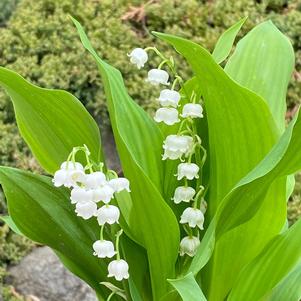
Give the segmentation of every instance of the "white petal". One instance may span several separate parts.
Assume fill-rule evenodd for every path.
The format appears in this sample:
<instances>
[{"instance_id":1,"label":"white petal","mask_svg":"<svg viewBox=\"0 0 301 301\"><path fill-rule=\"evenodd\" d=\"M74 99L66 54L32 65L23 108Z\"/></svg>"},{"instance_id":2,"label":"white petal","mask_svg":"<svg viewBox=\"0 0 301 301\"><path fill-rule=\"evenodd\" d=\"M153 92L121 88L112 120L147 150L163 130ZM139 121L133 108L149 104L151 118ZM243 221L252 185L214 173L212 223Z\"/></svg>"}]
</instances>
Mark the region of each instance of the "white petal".
<instances>
[{"instance_id":1,"label":"white petal","mask_svg":"<svg viewBox=\"0 0 301 301\"><path fill-rule=\"evenodd\" d=\"M180 243L180 255L182 256L185 254L192 257L196 254L197 249L200 244L200 242L199 238L195 237L194 236L190 237L187 236L182 239Z\"/></svg>"},{"instance_id":2,"label":"white petal","mask_svg":"<svg viewBox=\"0 0 301 301\"><path fill-rule=\"evenodd\" d=\"M185 177L189 180L191 180L195 178L198 178L199 167L196 164L192 163L180 163L178 166L178 168L177 179L180 180Z\"/></svg>"},{"instance_id":3,"label":"white petal","mask_svg":"<svg viewBox=\"0 0 301 301\"><path fill-rule=\"evenodd\" d=\"M171 106L175 108L177 107L179 102L181 98L180 94L177 91L168 89L163 89L160 93L160 95L158 99L161 105L161 106L166 107Z\"/></svg>"},{"instance_id":4,"label":"white petal","mask_svg":"<svg viewBox=\"0 0 301 301\"><path fill-rule=\"evenodd\" d=\"M81 202L89 202L93 200L93 191L89 190L86 190L85 188L77 187L76 187L71 190L71 195L70 200L71 198L71 203L76 204L74 203Z\"/></svg>"},{"instance_id":5,"label":"white petal","mask_svg":"<svg viewBox=\"0 0 301 301\"><path fill-rule=\"evenodd\" d=\"M114 192L114 191L111 186L110 186L106 184L106 185L100 187L93 190L93 200L97 202L99 201L103 201L105 203L109 203L112 198L113 198Z\"/></svg>"},{"instance_id":6,"label":"white petal","mask_svg":"<svg viewBox=\"0 0 301 301\"><path fill-rule=\"evenodd\" d=\"M128 265L126 261L122 259L118 260L115 260L109 263L108 268L108 277L115 277L116 280L120 281L123 279L128 279L129 277L128 269L129 269Z\"/></svg>"},{"instance_id":7,"label":"white petal","mask_svg":"<svg viewBox=\"0 0 301 301\"><path fill-rule=\"evenodd\" d=\"M88 219L95 215L97 211L97 206L95 202L91 201L89 202L79 202L76 204L76 208L75 211L77 214L79 216L85 219Z\"/></svg>"},{"instance_id":8,"label":"white petal","mask_svg":"<svg viewBox=\"0 0 301 301\"><path fill-rule=\"evenodd\" d=\"M173 199L176 204L180 203L181 202L188 202L192 199L195 194L195 190L191 187L190 187L181 186L176 188L175 193Z\"/></svg>"},{"instance_id":9,"label":"white petal","mask_svg":"<svg viewBox=\"0 0 301 301\"><path fill-rule=\"evenodd\" d=\"M85 184L86 188L90 189L94 189L99 187L105 184L106 184L106 177L104 173L102 172L93 172L95 173L87 174L86 177Z\"/></svg>"},{"instance_id":10,"label":"white petal","mask_svg":"<svg viewBox=\"0 0 301 301\"><path fill-rule=\"evenodd\" d=\"M93 255L94 255L100 258L104 258L108 257L109 258L113 257L116 253L114 249L114 246L112 242L111 241L103 240L99 240L95 242L94 241L93 247L94 251Z\"/></svg>"},{"instance_id":11,"label":"white petal","mask_svg":"<svg viewBox=\"0 0 301 301\"><path fill-rule=\"evenodd\" d=\"M117 223L119 219L120 213L119 208L113 205L105 205L98 209L97 214L97 218L99 225L104 225L105 223L112 224Z\"/></svg>"},{"instance_id":12,"label":"white petal","mask_svg":"<svg viewBox=\"0 0 301 301\"><path fill-rule=\"evenodd\" d=\"M187 117L196 118L202 118L203 116L203 109L201 105L200 104L196 104L188 103L189 104L185 104L183 108L182 114L181 116L185 118Z\"/></svg>"},{"instance_id":13,"label":"white petal","mask_svg":"<svg viewBox=\"0 0 301 301\"><path fill-rule=\"evenodd\" d=\"M132 50L132 51L129 55L131 63L136 65L138 68L139 69L144 66L148 59L148 55L146 51L144 49L140 48L136 48Z\"/></svg>"},{"instance_id":14,"label":"white petal","mask_svg":"<svg viewBox=\"0 0 301 301\"><path fill-rule=\"evenodd\" d=\"M161 84L165 85L169 85L168 78L169 80L169 76L167 72L163 70L159 69L152 69L148 72L148 76L147 81L153 85L157 85Z\"/></svg>"},{"instance_id":15,"label":"white petal","mask_svg":"<svg viewBox=\"0 0 301 301\"><path fill-rule=\"evenodd\" d=\"M55 187L59 187L64 185L66 183L67 173L65 170L61 170L61 169L55 172L55 173L52 181Z\"/></svg>"},{"instance_id":16,"label":"white petal","mask_svg":"<svg viewBox=\"0 0 301 301\"><path fill-rule=\"evenodd\" d=\"M114 178L116 179L112 179L109 181L109 185L114 189L114 191L118 193L119 192L123 190L128 190L126 191L130 192L130 184L128 179L124 178Z\"/></svg>"},{"instance_id":17,"label":"white petal","mask_svg":"<svg viewBox=\"0 0 301 301\"><path fill-rule=\"evenodd\" d=\"M168 125L172 125L179 122L180 121L178 117L178 111L174 108L159 108L156 112L155 117L154 115L154 120L159 123L159 122L163 122Z\"/></svg>"}]
</instances>

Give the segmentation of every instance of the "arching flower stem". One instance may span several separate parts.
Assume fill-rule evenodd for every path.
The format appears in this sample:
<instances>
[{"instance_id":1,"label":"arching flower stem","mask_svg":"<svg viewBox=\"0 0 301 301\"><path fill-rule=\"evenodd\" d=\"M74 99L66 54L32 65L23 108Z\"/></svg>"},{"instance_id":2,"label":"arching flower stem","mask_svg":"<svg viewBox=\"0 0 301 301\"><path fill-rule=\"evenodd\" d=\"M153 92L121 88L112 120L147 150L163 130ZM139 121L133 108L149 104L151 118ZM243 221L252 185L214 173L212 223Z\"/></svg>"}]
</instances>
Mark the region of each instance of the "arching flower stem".
<instances>
[{"instance_id":1,"label":"arching flower stem","mask_svg":"<svg viewBox=\"0 0 301 301\"><path fill-rule=\"evenodd\" d=\"M104 234L103 236L105 225L105 224L101 226L100 235L100 240L104 240Z\"/></svg>"},{"instance_id":2,"label":"arching flower stem","mask_svg":"<svg viewBox=\"0 0 301 301\"><path fill-rule=\"evenodd\" d=\"M117 232L116 237L116 241L115 245L116 253L117 260L120 260L120 253L119 246L120 236L121 236L123 232L122 228L121 230Z\"/></svg>"}]
</instances>

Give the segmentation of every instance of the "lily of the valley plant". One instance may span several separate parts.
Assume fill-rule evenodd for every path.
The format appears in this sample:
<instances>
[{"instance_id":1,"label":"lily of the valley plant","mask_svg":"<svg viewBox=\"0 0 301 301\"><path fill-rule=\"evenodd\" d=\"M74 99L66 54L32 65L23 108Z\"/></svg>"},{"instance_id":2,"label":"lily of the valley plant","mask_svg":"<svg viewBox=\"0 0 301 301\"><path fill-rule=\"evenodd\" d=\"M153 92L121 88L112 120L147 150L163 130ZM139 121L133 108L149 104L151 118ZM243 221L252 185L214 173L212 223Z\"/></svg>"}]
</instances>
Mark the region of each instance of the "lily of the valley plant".
<instances>
[{"instance_id":1,"label":"lily of the valley plant","mask_svg":"<svg viewBox=\"0 0 301 301\"><path fill-rule=\"evenodd\" d=\"M2 218L17 232L52 248L67 268L88 283L95 291L99 300L168 301L178 300L241 301L271 300L276 301L299 301L301 293L301 220L289 227L286 214L287 202L294 186L294 175L301 167L301 117L298 113L287 125L285 121L285 92L294 67L294 52L288 39L269 21L259 24L242 39L230 55L235 38L246 19L242 19L221 35L212 54L201 46L180 37L154 32L153 34L176 50L174 57L166 57L162 51L153 45L128 50L128 63L137 66L137 72L147 69L145 84L159 89L156 112L151 117L132 100L127 93L120 72L101 59L93 48L81 25L73 19L83 45L95 59L103 81L111 123L122 167L123 176L108 168L104 155L98 126L80 102L68 92L35 87L13 71L0 66L0 84L12 98L19 130L34 155L49 177L6 167L0 168L0 181L8 203L9 215ZM184 78L175 56L182 56L191 67L192 78ZM154 67L155 56L160 58L160 64Z\"/></svg>"}]
</instances>

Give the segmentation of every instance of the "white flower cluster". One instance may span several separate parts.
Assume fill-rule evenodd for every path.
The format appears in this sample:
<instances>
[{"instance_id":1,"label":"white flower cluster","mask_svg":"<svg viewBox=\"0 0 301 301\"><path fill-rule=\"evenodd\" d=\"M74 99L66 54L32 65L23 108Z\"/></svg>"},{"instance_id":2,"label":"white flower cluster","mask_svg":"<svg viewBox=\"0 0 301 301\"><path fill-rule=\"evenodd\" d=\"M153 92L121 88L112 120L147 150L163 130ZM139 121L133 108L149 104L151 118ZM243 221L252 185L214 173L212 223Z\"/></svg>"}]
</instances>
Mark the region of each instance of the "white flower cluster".
<instances>
[{"instance_id":1,"label":"white flower cluster","mask_svg":"<svg viewBox=\"0 0 301 301\"><path fill-rule=\"evenodd\" d=\"M100 258L111 258L117 254L117 260L111 261L108 267L108 277L113 277L117 280L127 279L129 276L128 269L128 265L126 261L120 258L117 241L119 241L119 236L117 236L116 243L116 251L112 241L103 239L103 231L106 224L112 225L119 222L120 212L118 207L109 203L113 200L115 194L124 190L130 192L129 181L125 178L118 178L115 172L111 172L116 177L109 180L103 171L93 171L90 162L87 162L87 167L85 168L79 163L74 160L63 162L59 170L54 173L53 184L57 187L64 186L71 189L70 197L71 203L75 205L75 213L84 219L89 219L93 217L97 218L98 223L101 227L100 234L100 239L93 244L94 255ZM74 148L76 153L79 149L89 154L86 148ZM86 173L85 170L88 166L90 173Z\"/></svg>"},{"instance_id":2,"label":"white flower cluster","mask_svg":"<svg viewBox=\"0 0 301 301\"><path fill-rule=\"evenodd\" d=\"M193 206L185 209L181 216L180 223L183 224L188 236L184 237L180 244L180 256L186 254L190 256L194 256L200 243L198 230L195 230L197 236L192 235L194 228L203 230L205 203L202 197L204 188L196 181L197 185L196 189L188 185L188 181L199 179L200 166L202 162L191 162L192 158L196 151L200 151L201 143L194 126L194 119L203 117L203 109L201 104L196 103L196 96L194 91L190 97L183 95L186 103L180 107L181 95L179 92L174 90L175 84L182 81L181 77L175 72L174 63L172 59L166 59L156 48L150 47L144 50L140 48L136 48L129 54L131 62L136 65L139 69L144 66L148 59L147 50L153 50L161 57L162 62L157 69L153 69L148 72L147 82L156 85L169 85L169 74L160 68L166 63L173 73L174 79L171 89L163 89L160 93L158 100L161 106L155 113L154 120L159 123L162 122L170 126L180 123L179 129L177 134L167 136L163 145L164 152L162 160L179 160L183 161L178 165L176 175L178 180L184 180L185 184L176 188L173 199L176 204L183 202L189 203L193 200ZM187 130L180 131L185 124ZM200 205L197 201L201 198ZM179 112L178 108L181 108L181 112ZM186 157L188 162L184 162Z\"/></svg>"}]
</instances>

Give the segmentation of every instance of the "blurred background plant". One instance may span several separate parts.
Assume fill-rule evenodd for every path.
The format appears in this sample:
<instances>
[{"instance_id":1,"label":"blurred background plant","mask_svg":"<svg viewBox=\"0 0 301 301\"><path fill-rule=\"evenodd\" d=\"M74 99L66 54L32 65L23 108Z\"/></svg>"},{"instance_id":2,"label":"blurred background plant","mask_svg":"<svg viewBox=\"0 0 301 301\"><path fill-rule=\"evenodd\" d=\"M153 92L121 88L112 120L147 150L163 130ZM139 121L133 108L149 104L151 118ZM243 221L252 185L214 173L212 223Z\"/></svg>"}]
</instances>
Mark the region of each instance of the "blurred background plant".
<instances>
[{"instance_id":1,"label":"blurred background plant","mask_svg":"<svg viewBox=\"0 0 301 301\"><path fill-rule=\"evenodd\" d=\"M108 121L104 95L98 71L90 56L83 50L73 25L67 15L71 15L78 19L84 26L95 47L103 57L122 71L129 93L145 110L152 113L157 106L156 99L158 91L144 84L146 70L138 71L129 63L127 55L133 48L150 46L155 41L150 32L154 30L174 34L193 40L212 50L220 34L227 28L244 16L250 16L239 35L240 38L255 25L264 20L270 19L291 39L296 55L296 68L291 81L288 93L288 109L287 117L290 118L300 104L301 86L301 0L259 0L255 1L245 0L165 0L155 1L95 0L0 0L0 65L10 68L18 72L33 83L43 87L64 89L77 96L104 129L108 129ZM12 105L4 92L0 90L0 164L41 172L25 144L20 137L16 128ZM0 279L5 273L5 265L18 261L33 245L26 240L20 238L8 231L6 226L0 224ZM301 213L301 177L299 177L295 191L289 203L289 221L293 222ZM181 75L188 78L190 74L184 62L180 61L181 67ZM6 287L6 300L16 300L16 296ZM0 194L0 213L6 213L6 208L3 198ZM173 53L165 44L157 45L168 55ZM149 63L156 67L157 59L151 59Z\"/></svg>"}]
</instances>

